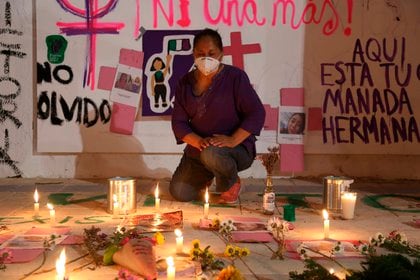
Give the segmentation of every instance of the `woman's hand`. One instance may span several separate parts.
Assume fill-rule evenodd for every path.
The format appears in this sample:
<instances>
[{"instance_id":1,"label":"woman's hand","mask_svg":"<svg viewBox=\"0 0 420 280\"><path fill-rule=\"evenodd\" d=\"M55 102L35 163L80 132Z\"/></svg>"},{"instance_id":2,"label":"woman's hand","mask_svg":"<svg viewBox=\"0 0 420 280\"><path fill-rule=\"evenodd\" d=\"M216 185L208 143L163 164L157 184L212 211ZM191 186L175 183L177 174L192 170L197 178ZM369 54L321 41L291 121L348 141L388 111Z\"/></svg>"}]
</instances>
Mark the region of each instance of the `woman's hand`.
<instances>
[{"instance_id":1,"label":"woman's hand","mask_svg":"<svg viewBox=\"0 0 420 280\"><path fill-rule=\"evenodd\" d=\"M196 147L201 151L211 145L211 141L210 143L211 138L209 137L205 138L201 138L201 140L199 142L199 147Z\"/></svg>"},{"instance_id":2,"label":"woman's hand","mask_svg":"<svg viewBox=\"0 0 420 280\"><path fill-rule=\"evenodd\" d=\"M215 134L211 137L210 137L209 141L211 145L219 147L228 147L232 148L236 146L237 145L235 140L234 137L225 135L217 134Z\"/></svg>"}]
</instances>

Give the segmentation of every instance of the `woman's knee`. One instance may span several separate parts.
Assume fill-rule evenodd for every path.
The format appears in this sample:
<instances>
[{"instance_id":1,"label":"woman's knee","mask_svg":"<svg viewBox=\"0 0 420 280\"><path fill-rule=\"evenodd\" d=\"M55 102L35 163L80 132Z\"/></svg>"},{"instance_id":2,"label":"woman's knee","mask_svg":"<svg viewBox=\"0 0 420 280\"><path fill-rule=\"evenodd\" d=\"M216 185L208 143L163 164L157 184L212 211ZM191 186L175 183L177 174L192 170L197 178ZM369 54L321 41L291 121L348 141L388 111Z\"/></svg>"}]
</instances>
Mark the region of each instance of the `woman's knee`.
<instances>
[{"instance_id":1,"label":"woman's knee","mask_svg":"<svg viewBox=\"0 0 420 280\"><path fill-rule=\"evenodd\" d=\"M193 200L196 199L196 192L193 187L187 184L180 182L171 182L169 186L169 190L172 197L176 200L182 202L188 202Z\"/></svg>"}]
</instances>

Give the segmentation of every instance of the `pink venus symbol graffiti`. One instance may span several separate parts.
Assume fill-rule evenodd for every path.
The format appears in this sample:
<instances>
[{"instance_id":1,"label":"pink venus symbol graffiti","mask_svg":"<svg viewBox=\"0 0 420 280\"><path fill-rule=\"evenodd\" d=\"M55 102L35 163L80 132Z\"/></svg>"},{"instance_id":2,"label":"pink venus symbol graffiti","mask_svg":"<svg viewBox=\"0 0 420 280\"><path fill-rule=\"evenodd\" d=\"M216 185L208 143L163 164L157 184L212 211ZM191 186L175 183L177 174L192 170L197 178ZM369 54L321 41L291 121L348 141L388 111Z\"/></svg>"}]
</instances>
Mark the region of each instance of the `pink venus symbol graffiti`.
<instances>
[{"instance_id":1,"label":"pink venus symbol graffiti","mask_svg":"<svg viewBox=\"0 0 420 280\"><path fill-rule=\"evenodd\" d=\"M112 11L116 6L119 0L110 0L101 7L99 7L98 0L84 0L85 8L83 9L74 5L68 0L56 0L63 10L83 19L85 21L77 22L58 22L55 24L59 27L60 31L68 36L87 35L88 45L86 53L83 82L83 87L88 86L93 90L95 83L96 48L96 38L97 34L118 34L120 29L122 29L125 25L121 22L98 22L98 19L103 17Z\"/></svg>"}]
</instances>

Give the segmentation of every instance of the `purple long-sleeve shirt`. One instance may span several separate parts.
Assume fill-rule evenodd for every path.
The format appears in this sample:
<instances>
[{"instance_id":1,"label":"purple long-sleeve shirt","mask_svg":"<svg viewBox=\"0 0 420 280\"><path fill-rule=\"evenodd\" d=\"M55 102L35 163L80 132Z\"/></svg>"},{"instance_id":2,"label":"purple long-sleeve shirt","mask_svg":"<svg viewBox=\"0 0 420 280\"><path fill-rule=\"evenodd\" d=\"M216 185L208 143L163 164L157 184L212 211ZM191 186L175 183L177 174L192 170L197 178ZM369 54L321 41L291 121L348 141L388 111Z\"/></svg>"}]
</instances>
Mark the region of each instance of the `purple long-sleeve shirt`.
<instances>
[{"instance_id":1,"label":"purple long-sleeve shirt","mask_svg":"<svg viewBox=\"0 0 420 280\"><path fill-rule=\"evenodd\" d=\"M238 68L225 64L221 71L214 77L209 89L200 96L196 96L193 91L193 86L195 82L193 72L187 73L180 81L175 93L175 101L172 116L172 128L178 144L183 144L182 139L188 134L193 132L203 137L209 137L216 134L232 135L239 127L247 131L252 134L241 143L248 151L255 156L255 136L259 135L264 123L265 117L265 111L260 99L251 85L248 77L245 72ZM199 155L199 150L187 144L185 152L190 155Z\"/></svg>"}]
</instances>

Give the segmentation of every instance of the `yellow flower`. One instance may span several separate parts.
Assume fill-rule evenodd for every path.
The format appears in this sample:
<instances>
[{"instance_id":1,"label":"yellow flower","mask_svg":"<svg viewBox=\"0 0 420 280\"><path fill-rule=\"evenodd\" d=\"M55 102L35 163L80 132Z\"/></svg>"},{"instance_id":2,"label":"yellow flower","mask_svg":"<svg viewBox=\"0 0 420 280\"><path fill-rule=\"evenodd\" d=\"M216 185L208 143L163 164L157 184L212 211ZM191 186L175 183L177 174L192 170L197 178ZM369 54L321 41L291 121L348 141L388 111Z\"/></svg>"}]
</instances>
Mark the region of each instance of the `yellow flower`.
<instances>
[{"instance_id":1,"label":"yellow flower","mask_svg":"<svg viewBox=\"0 0 420 280\"><path fill-rule=\"evenodd\" d=\"M219 228L220 226L220 219L218 218L213 218L212 223L212 227L215 228Z\"/></svg>"},{"instance_id":2,"label":"yellow flower","mask_svg":"<svg viewBox=\"0 0 420 280\"><path fill-rule=\"evenodd\" d=\"M245 247L244 249L243 247L240 253L241 258L242 257L246 257L247 256L250 254L250 250L249 249Z\"/></svg>"},{"instance_id":3,"label":"yellow flower","mask_svg":"<svg viewBox=\"0 0 420 280\"><path fill-rule=\"evenodd\" d=\"M160 232L156 232L154 235L157 244L160 245L164 244L165 240L165 239L164 235Z\"/></svg>"},{"instance_id":4,"label":"yellow flower","mask_svg":"<svg viewBox=\"0 0 420 280\"><path fill-rule=\"evenodd\" d=\"M239 247L235 247L234 250L235 250L234 255L236 256L240 256L241 252L241 248Z\"/></svg>"},{"instance_id":5,"label":"yellow flower","mask_svg":"<svg viewBox=\"0 0 420 280\"><path fill-rule=\"evenodd\" d=\"M233 246L229 244L228 244L225 249L224 254L225 256L229 257L233 257L235 253L235 249L234 246Z\"/></svg>"},{"instance_id":6,"label":"yellow flower","mask_svg":"<svg viewBox=\"0 0 420 280\"><path fill-rule=\"evenodd\" d=\"M240 271L233 266L229 265L229 266L220 271L219 275L217 276L217 280L243 280L245 279L240 272Z\"/></svg>"},{"instance_id":7,"label":"yellow flower","mask_svg":"<svg viewBox=\"0 0 420 280\"><path fill-rule=\"evenodd\" d=\"M192 248L190 251L190 257L194 260L198 259L198 258L201 253L200 249L196 248Z\"/></svg>"},{"instance_id":8,"label":"yellow flower","mask_svg":"<svg viewBox=\"0 0 420 280\"><path fill-rule=\"evenodd\" d=\"M194 239L192 242L192 244L193 248L198 249L200 246L200 241L198 239Z\"/></svg>"}]
</instances>

